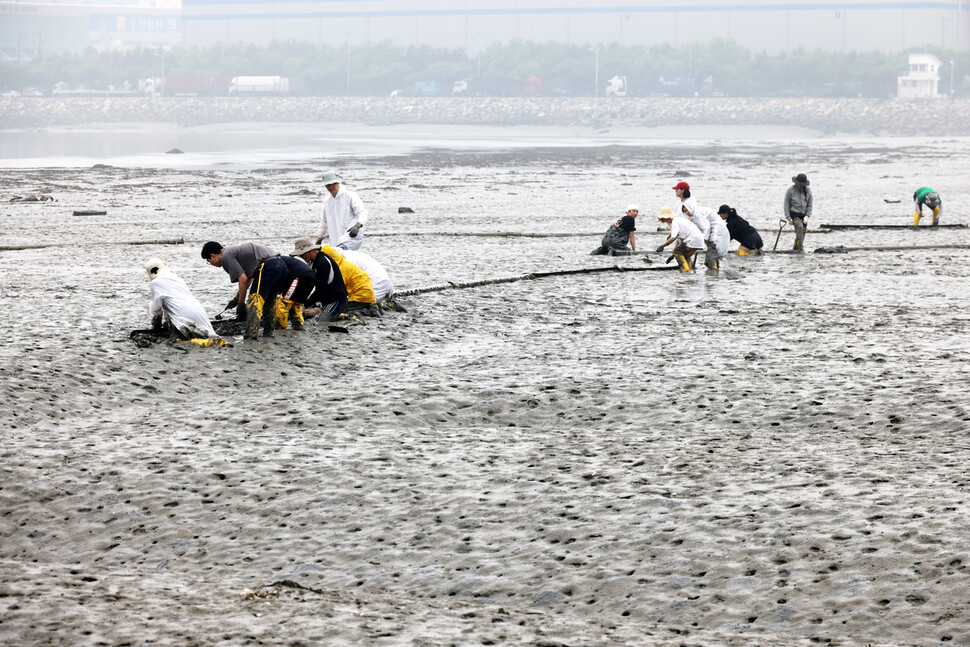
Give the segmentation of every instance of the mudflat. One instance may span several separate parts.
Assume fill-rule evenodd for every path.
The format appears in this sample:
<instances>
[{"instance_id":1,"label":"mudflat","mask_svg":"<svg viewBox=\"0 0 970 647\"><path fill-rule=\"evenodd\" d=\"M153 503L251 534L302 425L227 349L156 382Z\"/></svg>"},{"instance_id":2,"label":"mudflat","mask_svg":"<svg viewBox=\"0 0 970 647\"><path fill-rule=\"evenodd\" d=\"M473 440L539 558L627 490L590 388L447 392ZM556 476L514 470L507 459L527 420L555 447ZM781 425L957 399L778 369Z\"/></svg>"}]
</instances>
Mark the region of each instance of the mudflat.
<instances>
[{"instance_id":1,"label":"mudflat","mask_svg":"<svg viewBox=\"0 0 970 647\"><path fill-rule=\"evenodd\" d=\"M645 258L588 256L628 202L640 203L637 242L650 251L663 239L655 218L677 180L688 180L700 205L733 205L773 246L784 192L796 172L808 173L815 191L815 222L910 224L912 191L927 184L940 190L946 223L968 221L970 157L965 140L823 140L812 142L710 142L688 146L531 147L467 151L435 149L388 157L316 157L288 163L167 168L122 166L4 169L0 301L8 336L0 348L0 425L0 640L7 644L214 644L535 645L970 644L968 509L970 318L970 233L964 230L811 232L805 247L937 246L927 249L727 258L719 277L650 271L580 274L426 293L403 299L408 308L336 335L315 327L217 350L132 344L128 332L148 325L145 260L156 255L181 276L214 316L233 293L226 274L199 258L202 242L260 241L286 253L295 238L317 232L324 169L335 165L372 212L362 249L382 262L399 290L582 267L645 267ZM23 193L50 194L54 203L6 203ZM490 232L571 234L545 237L482 236ZM791 247L791 229L784 229L778 249Z\"/></svg>"}]
</instances>

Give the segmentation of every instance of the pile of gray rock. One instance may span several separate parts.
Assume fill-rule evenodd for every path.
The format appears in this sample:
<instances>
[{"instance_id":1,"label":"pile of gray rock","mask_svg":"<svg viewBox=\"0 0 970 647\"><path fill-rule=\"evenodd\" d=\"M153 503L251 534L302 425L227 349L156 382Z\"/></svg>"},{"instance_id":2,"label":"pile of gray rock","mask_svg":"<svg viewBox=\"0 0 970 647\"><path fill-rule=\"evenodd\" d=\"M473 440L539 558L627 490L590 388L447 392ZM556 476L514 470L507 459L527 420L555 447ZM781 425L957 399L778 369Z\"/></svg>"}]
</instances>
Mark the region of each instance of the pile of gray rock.
<instances>
[{"instance_id":1,"label":"pile of gray rock","mask_svg":"<svg viewBox=\"0 0 970 647\"><path fill-rule=\"evenodd\" d=\"M31 98L0 98L0 129L27 129L102 123L176 123L189 126L233 122L294 122L361 123L371 125L421 124L484 125L586 126L600 128L631 126L648 127L690 125L798 126L828 132L862 133L886 135L970 135L970 100L825 99L803 98L768 99L724 98L568 98L358 97L227 97L205 98L177 97L77 97Z\"/></svg>"}]
</instances>

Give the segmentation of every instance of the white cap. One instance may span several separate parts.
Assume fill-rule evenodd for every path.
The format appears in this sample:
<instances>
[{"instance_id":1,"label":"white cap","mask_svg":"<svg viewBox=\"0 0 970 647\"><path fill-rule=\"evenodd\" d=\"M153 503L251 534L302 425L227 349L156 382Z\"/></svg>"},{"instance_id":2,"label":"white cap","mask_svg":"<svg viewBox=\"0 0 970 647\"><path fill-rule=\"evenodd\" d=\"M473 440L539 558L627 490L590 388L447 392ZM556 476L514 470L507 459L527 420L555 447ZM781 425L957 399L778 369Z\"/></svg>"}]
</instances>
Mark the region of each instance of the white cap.
<instances>
[{"instance_id":1,"label":"white cap","mask_svg":"<svg viewBox=\"0 0 970 647\"><path fill-rule=\"evenodd\" d=\"M150 280L151 280L157 277L159 271L165 268L164 264L159 258L153 258L145 263L145 269L149 276Z\"/></svg>"},{"instance_id":2,"label":"white cap","mask_svg":"<svg viewBox=\"0 0 970 647\"><path fill-rule=\"evenodd\" d=\"M627 205L626 210L628 212L632 210L640 211L638 205L634 203L631 203Z\"/></svg>"}]
</instances>

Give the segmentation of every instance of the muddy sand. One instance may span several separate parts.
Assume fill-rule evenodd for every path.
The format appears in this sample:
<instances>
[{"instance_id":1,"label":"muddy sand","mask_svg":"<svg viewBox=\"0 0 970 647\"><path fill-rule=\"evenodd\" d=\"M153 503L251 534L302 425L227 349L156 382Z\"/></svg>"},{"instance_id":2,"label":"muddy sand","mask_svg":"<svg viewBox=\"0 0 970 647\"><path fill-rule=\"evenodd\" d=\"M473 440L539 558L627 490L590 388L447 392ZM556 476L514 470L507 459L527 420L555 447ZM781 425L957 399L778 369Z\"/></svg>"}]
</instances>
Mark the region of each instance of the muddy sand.
<instances>
[{"instance_id":1,"label":"muddy sand","mask_svg":"<svg viewBox=\"0 0 970 647\"><path fill-rule=\"evenodd\" d=\"M642 206L637 240L650 251L662 240L654 219L676 180L689 180L701 205L732 204L773 244L782 195L794 173L808 172L817 199L814 223L909 223L909 195L926 183L944 196L944 222L967 222L970 158L966 140L758 143L676 147L534 148L463 153L439 150L386 158L334 159L260 167L3 169L2 246L53 245L0 252L0 303L7 339L0 345L3 437L0 471L0 639L4 644L139 645L283 644L290 645L753 645L970 645L970 446L969 249L925 249L729 258L719 277L658 271L583 274L428 293L404 299L408 309L338 335L313 328L217 350L135 346L127 333L147 325L146 259L157 255L182 276L213 315L233 293L225 274L200 260L201 242L259 240L287 252L294 237L315 233L323 169L336 165L372 211L363 249L385 264L398 290L577 267L646 267L643 258L589 257L599 235L546 237L445 236L435 232L602 232L632 199ZM806 246L970 245L970 230L810 233ZM52 204L6 203L23 192L51 194ZM75 209L105 209L105 216L71 216ZM181 239L183 244L124 244Z\"/></svg>"}]
</instances>

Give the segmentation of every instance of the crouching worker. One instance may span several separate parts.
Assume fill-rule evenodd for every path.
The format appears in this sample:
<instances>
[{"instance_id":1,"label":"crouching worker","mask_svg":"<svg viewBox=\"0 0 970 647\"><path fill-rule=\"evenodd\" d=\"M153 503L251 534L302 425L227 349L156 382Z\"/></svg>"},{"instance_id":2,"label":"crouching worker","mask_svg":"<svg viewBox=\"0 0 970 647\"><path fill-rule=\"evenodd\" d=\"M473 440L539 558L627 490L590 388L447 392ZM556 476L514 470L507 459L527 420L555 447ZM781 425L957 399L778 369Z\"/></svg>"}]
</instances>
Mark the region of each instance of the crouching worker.
<instances>
[{"instance_id":1,"label":"crouching worker","mask_svg":"<svg viewBox=\"0 0 970 647\"><path fill-rule=\"evenodd\" d=\"M626 207L626 214L609 227L602 239L599 247L592 251L590 255L612 255L618 252L630 251L636 251L635 220L639 212L638 205L631 204ZM630 247L627 247L628 242Z\"/></svg>"},{"instance_id":2,"label":"crouching worker","mask_svg":"<svg viewBox=\"0 0 970 647\"><path fill-rule=\"evenodd\" d=\"M320 245L315 243L311 238L306 237L295 240L295 249L289 253L290 257L300 257L301 261L306 263L314 275L314 289L306 302L307 306L319 303L321 307L321 312L318 318L318 323L325 323L335 318L345 311L348 301L348 293L342 273L336 261L327 255L321 252Z\"/></svg>"},{"instance_id":3,"label":"crouching worker","mask_svg":"<svg viewBox=\"0 0 970 647\"><path fill-rule=\"evenodd\" d=\"M739 242L739 247L737 251L739 256L756 255L762 255L763 242L758 231L745 220L737 214L736 210L725 204L719 207L718 214L724 221L731 238Z\"/></svg>"},{"instance_id":4,"label":"crouching worker","mask_svg":"<svg viewBox=\"0 0 970 647\"><path fill-rule=\"evenodd\" d=\"M272 337L276 320L277 300L289 274L287 267L278 254L266 246L251 241L226 248L214 241L208 241L202 248L201 257L214 266L223 268L229 275L231 283L238 283L238 292L228 306L237 308L237 315L243 308L246 319L245 339L256 339L262 322L265 337Z\"/></svg>"},{"instance_id":5,"label":"crouching worker","mask_svg":"<svg viewBox=\"0 0 970 647\"><path fill-rule=\"evenodd\" d=\"M389 310L404 310L394 300L394 289L389 275L379 261L367 254L359 251L347 250L341 250L345 259L356 265L366 273L370 279L378 305Z\"/></svg>"},{"instance_id":6,"label":"crouching worker","mask_svg":"<svg viewBox=\"0 0 970 647\"><path fill-rule=\"evenodd\" d=\"M923 213L923 205L929 207L933 212L932 226L938 225L939 218L942 212L942 201L938 193L932 187L920 187L914 194L914 226L919 226L920 221Z\"/></svg>"},{"instance_id":7,"label":"crouching worker","mask_svg":"<svg viewBox=\"0 0 970 647\"><path fill-rule=\"evenodd\" d=\"M150 280L150 295L149 314L152 320L152 327L156 330L171 328L179 339L203 346L222 345L226 343L214 330L207 314L200 302L194 297L183 280L170 270L158 258L151 258L144 266Z\"/></svg>"},{"instance_id":8,"label":"crouching worker","mask_svg":"<svg viewBox=\"0 0 970 647\"><path fill-rule=\"evenodd\" d=\"M658 220L670 226L670 237L655 250L660 254L669 244L677 242L672 251L673 257L677 260L681 273L688 273L692 272L694 256L699 249L705 248L704 236L699 228L685 215L679 214L675 215L669 207L665 206L661 210Z\"/></svg>"},{"instance_id":9,"label":"crouching worker","mask_svg":"<svg viewBox=\"0 0 970 647\"><path fill-rule=\"evenodd\" d=\"M292 318L294 330L302 330L305 322L303 313L305 305L314 289L316 280L314 272L307 263L291 255L281 257L286 266L288 274L281 292L276 311L276 323L280 330L285 330Z\"/></svg>"}]
</instances>

